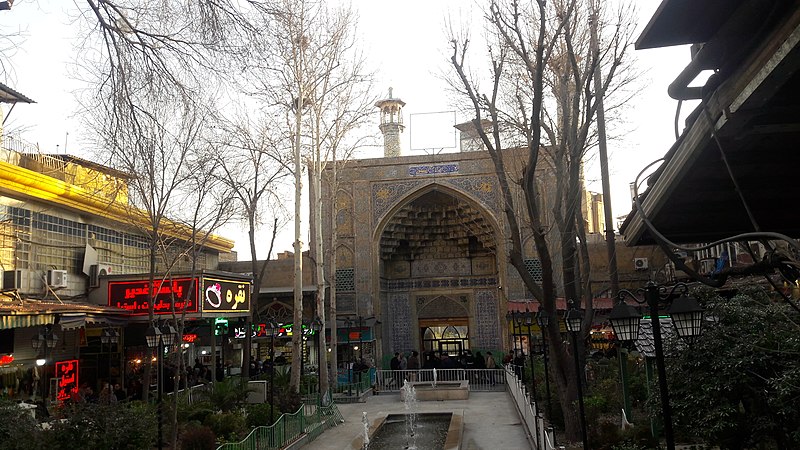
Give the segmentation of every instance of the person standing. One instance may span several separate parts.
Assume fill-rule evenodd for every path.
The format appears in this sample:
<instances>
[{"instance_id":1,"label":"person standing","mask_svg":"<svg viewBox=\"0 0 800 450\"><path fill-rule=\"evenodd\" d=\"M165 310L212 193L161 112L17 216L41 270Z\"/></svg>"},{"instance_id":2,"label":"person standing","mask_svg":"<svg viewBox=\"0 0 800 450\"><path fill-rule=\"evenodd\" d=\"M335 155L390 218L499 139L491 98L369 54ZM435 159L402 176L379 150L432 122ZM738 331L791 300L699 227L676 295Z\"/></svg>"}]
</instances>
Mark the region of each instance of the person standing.
<instances>
[{"instance_id":1,"label":"person standing","mask_svg":"<svg viewBox=\"0 0 800 450\"><path fill-rule=\"evenodd\" d=\"M493 370L489 373L489 379L493 387L496 383L495 378L496 375L494 371L497 367L496 366L496 362L491 351L487 351L485 359L485 368L489 370Z\"/></svg>"},{"instance_id":2,"label":"person standing","mask_svg":"<svg viewBox=\"0 0 800 450\"><path fill-rule=\"evenodd\" d=\"M392 372L392 380L390 384L396 383L399 389L401 383L402 377L401 373L400 373L402 361L401 356L399 352L395 352L394 356L390 362L390 368Z\"/></svg>"},{"instance_id":3,"label":"person standing","mask_svg":"<svg viewBox=\"0 0 800 450\"><path fill-rule=\"evenodd\" d=\"M409 376L409 381L417 381L417 372L420 368L419 352L415 351L412 351L411 356L407 360L407 369L410 371Z\"/></svg>"}]
</instances>

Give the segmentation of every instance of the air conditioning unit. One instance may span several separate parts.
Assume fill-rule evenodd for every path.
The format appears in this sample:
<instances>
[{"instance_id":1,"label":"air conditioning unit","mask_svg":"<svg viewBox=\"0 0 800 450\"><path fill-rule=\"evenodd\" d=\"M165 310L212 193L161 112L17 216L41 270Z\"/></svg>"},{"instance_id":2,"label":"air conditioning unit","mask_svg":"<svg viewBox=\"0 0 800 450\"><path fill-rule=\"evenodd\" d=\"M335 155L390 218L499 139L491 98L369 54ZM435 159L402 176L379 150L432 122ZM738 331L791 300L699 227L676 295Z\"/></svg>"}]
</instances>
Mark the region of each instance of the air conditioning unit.
<instances>
[{"instance_id":1,"label":"air conditioning unit","mask_svg":"<svg viewBox=\"0 0 800 450\"><path fill-rule=\"evenodd\" d=\"M104 277L112 274L113 269L111 265L106 263L99 263L90 266L89 277L89 287L100 287L100 277Z\"/></svg>"},{"instance_id":2,"label":"air conditioning unit","mask_svg":"<svg viewBox=\"0 0 800 450\"><path fill-rule=\"evenodd\" d=\"M640 270L646 270L650 267L649 266L648 258L634 258L634 266L635 270L639 271Z\"/></svg>"},{"instance_id":3,"label":"air conditioning unit","mask_svg":"<svg viewBox=\"0 0 800 450\"><path fill-rule=\"evenodd\" d=\"M68 274L66 270L62 270L50 269L47 273L47 283L50 288L68 288Z\"/></svg>"},{"instance_id":4,"label":"air conditioning unit","mask_svg":"<svg viewBox=\"0 0 800 450\"><path fill-rule=\"evenodd\" d=\"M22 293L31 293L31 275L29 269L12 269L10 270L4 270L2 279L3 285L3 289L6 290L16 289Z\"/></svg>"}]
</instances>

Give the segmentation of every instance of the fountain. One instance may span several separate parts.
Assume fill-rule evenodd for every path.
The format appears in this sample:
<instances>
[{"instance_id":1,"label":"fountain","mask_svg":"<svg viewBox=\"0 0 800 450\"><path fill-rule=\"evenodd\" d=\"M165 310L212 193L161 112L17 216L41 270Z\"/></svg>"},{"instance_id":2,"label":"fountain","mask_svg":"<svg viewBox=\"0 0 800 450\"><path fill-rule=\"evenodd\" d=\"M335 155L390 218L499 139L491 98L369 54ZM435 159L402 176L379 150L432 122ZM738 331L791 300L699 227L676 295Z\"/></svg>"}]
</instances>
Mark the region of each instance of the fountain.
<instances>
[{"instance_id":1,"label":"fountain","mask_svg":"<svg viewBox=\"0 0 800 450\"><path fill-rule=\"evenodd\" d=\"M365 450L369 448L370 439L369 438L369 422L367 416L367 412L362 412L363 435L363 442L362 449Z\"/></svg>"},{"instance_id":2,"label":"fountain","mask_svg":"<svg viewBox=\"0 0 800 450\"><path fill-rule=\"evenodd\" d=\"M414 386L407 380L405 380L402 390L405 394L404 399L404 405L406 412L406 439L407 445L405 448L409 450L416 450L416 430L417 406L416 392Z\"/></svg>"},{"instance_id":3,"label":"fountain","mask_svg":"<svg viewBox=\"0 0 800 450\"><path fill-rule=\"evenodd\" d=\"M432 368L432 382L426 381L416 381L408 383L415 389L416 400L421 401L430 401L434 400L438 401L449 400L467 400L469 397L469 380L454 380L438 381L438 373L436 368ZM401 401L405 401L407 391L401 388L400 395Z\"/></svg>"}]
</instances>

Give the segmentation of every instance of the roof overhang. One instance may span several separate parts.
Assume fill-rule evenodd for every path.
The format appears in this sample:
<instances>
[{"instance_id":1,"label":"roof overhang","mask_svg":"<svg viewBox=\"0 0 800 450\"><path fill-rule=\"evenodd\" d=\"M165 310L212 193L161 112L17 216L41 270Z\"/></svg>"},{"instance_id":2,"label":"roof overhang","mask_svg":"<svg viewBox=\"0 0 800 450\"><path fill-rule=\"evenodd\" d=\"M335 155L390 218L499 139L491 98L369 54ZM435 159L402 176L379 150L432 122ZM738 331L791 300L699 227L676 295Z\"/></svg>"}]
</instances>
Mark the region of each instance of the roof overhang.
<instances>
[{"instance_id":1,"label":"roof overhang","mask_svg":"<svg viewBox=\"0 0 800 450\"><path fill-rule=\"evenodd\" d=\"M0 83L0 103L36 103L32 99L9 87L4 84Z\"/></svg>"},{"instance_id":2,"label":"roof overhang","mask_svg":"<svg viewBox=\"0 0 800 450\"><path fill-rule=\"evenodd\" d=\"M800 222L796 208L798 193L797 175L800 164L800 41L800 8L788 7L770 29L763 32L751 51L737 60L723 59L724 64L735 66L689 118L684 133L667 153L661 166L650 177L646 190L639 188L642 212L634 208L622 228L628 245L648 245L656 241L643 219L647 217L656 230L675 243L708 242L742 233L759 230L782 233L794 237L800 236ZM693 17L702 23L705 17Z\"/></svg>"}]
</instances>

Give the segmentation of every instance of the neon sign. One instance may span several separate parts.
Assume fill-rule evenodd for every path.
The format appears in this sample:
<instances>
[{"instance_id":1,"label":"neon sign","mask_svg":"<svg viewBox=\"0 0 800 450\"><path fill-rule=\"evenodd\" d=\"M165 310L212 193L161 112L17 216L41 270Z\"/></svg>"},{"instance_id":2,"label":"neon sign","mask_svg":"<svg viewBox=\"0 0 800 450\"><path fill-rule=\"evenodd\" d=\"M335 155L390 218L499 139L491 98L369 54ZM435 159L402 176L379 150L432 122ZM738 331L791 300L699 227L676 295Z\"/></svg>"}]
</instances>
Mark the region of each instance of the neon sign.
<instances>
[{"instance_id":1,"label":"neon sign","mask_svg":"<svg viewBox=\"0 0 800 450\"><path fill-rule=\"evenodd\" d=\"M55 369L55 376L59 379L58 383L57 400L62 402L70 398L78 389L79 360L69 360L65 361L56 362Z\"/></svg>"},{"instance_id":2,"label":"neon sign","mask_svg":"<svg viewBox=\"0 0 800 450\"><path fill-rule=\"evenodd\" d=\"M246 281L236 281L207 278L203 277L203 291L202 310L205 312L247 312L250 308L250 293L251 283Z\"/></svg>"},{"instance_id":3,"label":"neon sign","mask_svg":"<svg viewBox=\"0 0 800 450\"><path fill-rule=\"evenodd\" d=\"M198 336L197 334L193 333L186 333L185 335L184 333L182 340L187 343L193 343L197 340Z\"/></svg>"},{"instance_id":4,"label":"neon sign","mask_svg":"<svg viewBox=\"0 0 800 450\"><path fill-rule=\"evenodd\" d=\"M7 365L14 361L14 359L13 355L4 355L0 356L0 366L3 365Z\"/></svg>"},{"instance_id":5,"label":"neon sign","mask_svg":"<svg viewBox=\"0 0 800 450\"><path fill-rule=\"evenodd\" d=\"M153 283L152 290L149 281L121 281L108 283L108 305L126 310L134 314L147 314L151 306L149 302L153 301L152 307L155 314L171 314L173 299L175 311L197 312L197 280L193 278L181 278L170 280L158 280Z\"/></svg>"}]
</instances>

